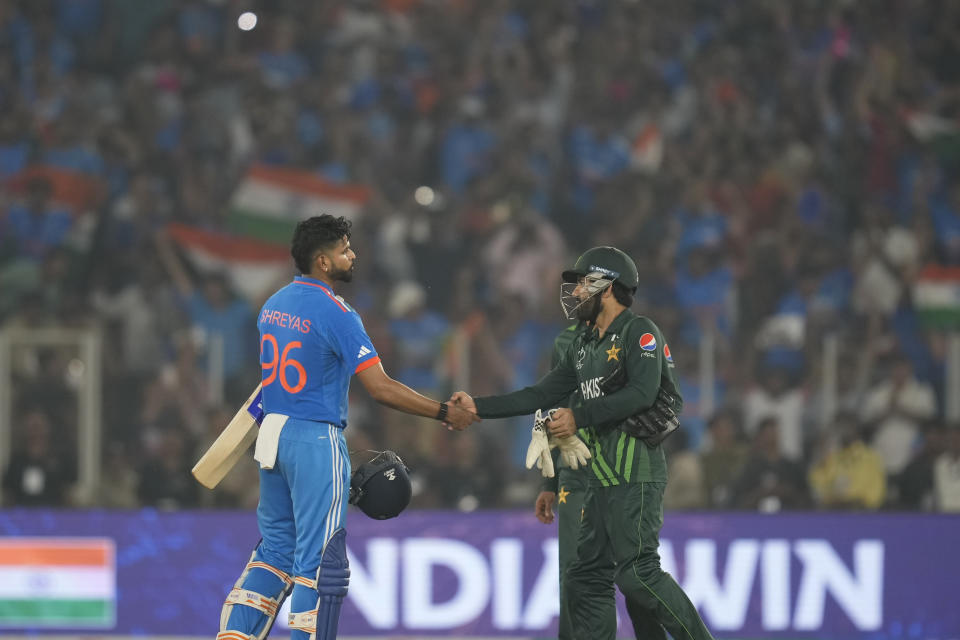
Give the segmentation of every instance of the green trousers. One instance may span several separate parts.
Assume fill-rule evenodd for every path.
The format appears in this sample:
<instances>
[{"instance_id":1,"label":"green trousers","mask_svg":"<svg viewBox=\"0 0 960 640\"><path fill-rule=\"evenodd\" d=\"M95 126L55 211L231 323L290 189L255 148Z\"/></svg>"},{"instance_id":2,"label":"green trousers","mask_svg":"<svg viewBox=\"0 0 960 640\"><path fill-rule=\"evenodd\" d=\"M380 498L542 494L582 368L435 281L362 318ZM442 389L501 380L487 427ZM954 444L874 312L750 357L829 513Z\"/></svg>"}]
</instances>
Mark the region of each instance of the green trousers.
<instances>
[{"instance_id":1,"label":"green trousers","mask_svg":"<svg viewBox=\"0 0 960 640\"><path fill-rule=\"evenodd\" d=\"M575 636L571 622L570 601L568 597L566 576L577 555L577 544L581 513L588 486L589 477L583 470L575 471L563 466L559 471L557 508L560 580L560 609L558 640L572 640ZM591 637L600 640L616 638L616 607L614 587L615 568L611 556L603 556L592 569L595 573L604 576L605 588L592 599L592 617L598 621L602 621L602 633ZM637 640L666 640L666 633L651 612L645 610L637 603L627 600L627 609Z\"/></svg>"},{"instance_id":2,"label":"green trousers","mask_svg":"<svg viewBox=\"0 0 960 640\"><path fill-rule=\"evenodd\" d=\"M662 500L665 484L647 482L605 487L589 487L584 498L575 557L567 570L561 589L562 601L568 602L573 638L577 640L599 640L615 638L616 623L606 611L604 603L613 599L614 583L620 589L632 609L630 618L642 617L648 630L655 625L664 627L675 640L713 640L710 634L692 603L672 577L660 569L659 532L663 523ZM635 623L638 638L663 638L663 629L659 629L659 635L642 635Z\"/></svg>"}]
</instances>

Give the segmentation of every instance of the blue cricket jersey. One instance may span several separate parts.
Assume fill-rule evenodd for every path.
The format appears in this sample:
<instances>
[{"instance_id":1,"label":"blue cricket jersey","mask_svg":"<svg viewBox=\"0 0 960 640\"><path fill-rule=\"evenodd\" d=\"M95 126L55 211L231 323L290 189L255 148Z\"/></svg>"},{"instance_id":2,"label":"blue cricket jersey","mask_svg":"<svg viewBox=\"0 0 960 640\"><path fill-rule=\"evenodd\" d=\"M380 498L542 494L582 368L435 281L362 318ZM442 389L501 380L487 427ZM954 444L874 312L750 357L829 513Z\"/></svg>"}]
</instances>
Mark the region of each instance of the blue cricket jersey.
<instances>
[{"instance_id":1,"label":"blue cricket jersey","mask_svg":"<svg viewBox=\"0 0 960 640\"><path fill-rule=\"evenodd\" d=\"M268 299L259 313L260 353L263 409L265 413L279 413L295 418L328 423L344 428L347 422L349 382L353 375L379 362L379 357L364 329L360 316L324 283L311 277L299 276Z\"/></svg>"}]
</instances>

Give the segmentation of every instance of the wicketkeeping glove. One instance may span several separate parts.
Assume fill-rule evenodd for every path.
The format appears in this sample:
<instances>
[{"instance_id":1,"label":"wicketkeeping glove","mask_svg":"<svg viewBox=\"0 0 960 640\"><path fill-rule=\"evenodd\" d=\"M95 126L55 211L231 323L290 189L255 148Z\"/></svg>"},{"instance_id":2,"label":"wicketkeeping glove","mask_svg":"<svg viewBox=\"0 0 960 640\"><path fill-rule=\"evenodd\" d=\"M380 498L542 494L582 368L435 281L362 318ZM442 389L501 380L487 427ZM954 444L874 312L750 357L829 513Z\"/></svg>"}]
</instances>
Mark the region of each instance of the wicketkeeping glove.
<instances>
[{"instance_id":1,"label":"wicketkeeping glove","mask_svg":"<svg viewBox=\"0 0 960 640\"><path fill-rule=\"evenodd\" d=\"M652 448L657 446L680 426L679 420L675 412L676 399L670 394L661 389L652 407L643 412L629 417L619 425L620 430L639 439Z\"/></svg>"},{"instance_id":2,"label":"wicketkeeping glove","mask_svg":"<svg viewBox=\"0 0 960 640\"><path fill-rule=\"evenodd\" d=\"M526 456L526 468L531 469L535 462L544 477L554 477L555 473L553 461L550 451L551 445L545 425L549 417L543 415L542 411L538 409L535 414L535 420Z\"/></svg>"},{"instance_id":3,"label":"wicketkeeping glove","mask_svg":"<svg viewBox=\"0 0 960 640\"><path fill-rule=\"evenodd\" d=\"M574 435L568 437L551 439L551 445L559 447L560 457L567 466L575 470L582 466L586 466L587 460L592 457L590 452L586 445L580 440L578 436Z\"/></svg>"}]
</instances>

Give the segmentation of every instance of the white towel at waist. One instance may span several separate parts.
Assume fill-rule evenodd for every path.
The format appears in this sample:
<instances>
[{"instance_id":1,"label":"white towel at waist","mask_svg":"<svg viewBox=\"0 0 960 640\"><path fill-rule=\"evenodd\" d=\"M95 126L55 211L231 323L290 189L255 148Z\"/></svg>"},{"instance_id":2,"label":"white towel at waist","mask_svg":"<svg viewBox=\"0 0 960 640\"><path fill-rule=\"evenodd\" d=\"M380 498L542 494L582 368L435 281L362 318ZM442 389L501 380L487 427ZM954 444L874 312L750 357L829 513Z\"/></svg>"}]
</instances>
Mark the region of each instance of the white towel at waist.
<instances>
[{"instance_id":1,"label":"white towel at waist","mask_svg":"<svg viewBox=\"0 0 960 640\"><path fill-rule=\"evenodd\" d=\"M259 428L259 432L256 440L254 457L263 469L272 469L276 462L280 433L289 416L275 413L268 413L264 418Z\"/></svg>"}]
</instances>

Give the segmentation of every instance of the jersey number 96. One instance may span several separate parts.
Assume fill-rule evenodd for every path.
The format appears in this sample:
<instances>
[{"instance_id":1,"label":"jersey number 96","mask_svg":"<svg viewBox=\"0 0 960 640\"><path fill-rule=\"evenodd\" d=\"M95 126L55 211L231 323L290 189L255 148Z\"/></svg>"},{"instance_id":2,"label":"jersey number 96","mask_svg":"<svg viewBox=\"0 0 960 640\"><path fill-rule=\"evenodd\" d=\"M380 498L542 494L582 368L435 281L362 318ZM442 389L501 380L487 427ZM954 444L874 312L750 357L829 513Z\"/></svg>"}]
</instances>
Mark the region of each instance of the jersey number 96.
<instances>
[{"instance_id":1,"label":"jersey number 96","mask_svg":"<svg viewBox=\"0 0 960 640\"><path fill-rule=\"evenodd\" d=\"M262 381L262 387L267 387L278 378L283 389L289 393L296 394L303 389L307 381L307 373L301 362L289 356L292 350L302 347L302 343L298 341L292 341L286 344L281 352L276 337L268 333L264 333L261 340L261 358L263 358L265 343L270 343L272 347L272 360L262 362L261 366L264 371L270 371ZM291 384L288 374L290 367L296 372L295 384Z\"/></svg>"}]
</instances>

